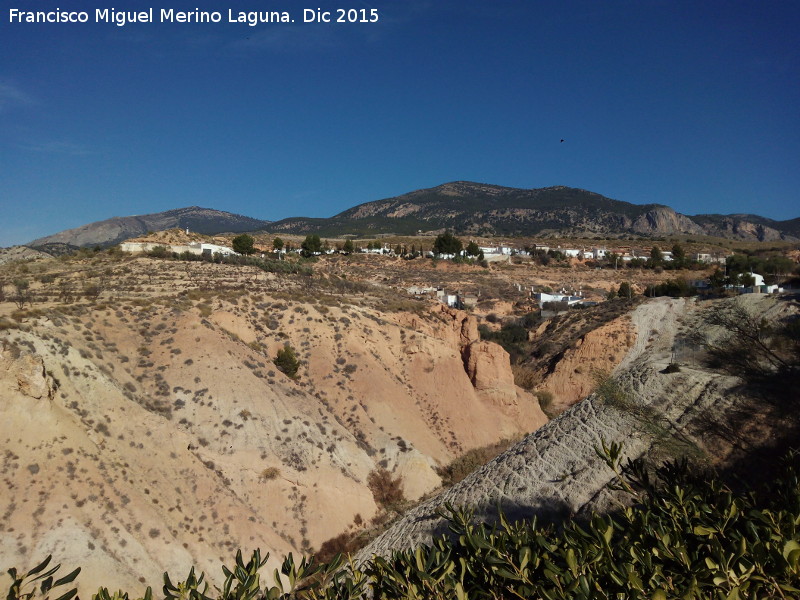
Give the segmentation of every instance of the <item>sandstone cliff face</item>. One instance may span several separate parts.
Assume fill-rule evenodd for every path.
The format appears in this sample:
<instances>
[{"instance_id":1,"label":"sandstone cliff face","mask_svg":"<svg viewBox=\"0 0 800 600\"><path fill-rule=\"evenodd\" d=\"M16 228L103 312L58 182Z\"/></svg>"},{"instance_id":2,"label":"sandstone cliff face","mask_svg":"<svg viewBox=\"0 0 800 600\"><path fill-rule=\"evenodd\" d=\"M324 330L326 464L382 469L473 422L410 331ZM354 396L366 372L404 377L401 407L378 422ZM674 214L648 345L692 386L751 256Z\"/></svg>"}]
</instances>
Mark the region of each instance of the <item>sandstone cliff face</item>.
<instances>
[{"instance_id":1,"label":"sandstone cliff face","mask_svg":"<svg viewBox=\"0 0 800 600\"><path fill-rule=\"evenodd\" d=\"M15 359L11 357L12 353L8 348L3 348L0 352L0 369L6 373L3 397L8 399L17 394L31 399L48 401L52 400L54 393L53 379L47 375L43 362L40 357L25 354Z\"/></svg>"},{"instance_id":2,"label":"sandstone cliff face","mask_svg":"<svg viewBox=\"0 0 800 600\"><path fill-rule=\"evenodd\" d=\"M475 342L465 347L464 352L466 369L472 383L478 393L499 406L517 405L517 394L513 374L510 367L510 359L508 353L500 346L492 342Z\"/></svg>"},{"instance_id":3,"label":"sandstone cliff face","mask_svg":"<svg viewBox=\"0 0 800 600\"><path fill-rule=\"evenodd\" d=\"M539 388L551 392L553 396L553 401L550 414L560 413L588 396L596 388L598 376L613 371L623 359L636 338L636 332L628 316L623 316L587 333L575 342L573 347L566 350L551 373L547 374Z\"/></svg>"}]
</instances>

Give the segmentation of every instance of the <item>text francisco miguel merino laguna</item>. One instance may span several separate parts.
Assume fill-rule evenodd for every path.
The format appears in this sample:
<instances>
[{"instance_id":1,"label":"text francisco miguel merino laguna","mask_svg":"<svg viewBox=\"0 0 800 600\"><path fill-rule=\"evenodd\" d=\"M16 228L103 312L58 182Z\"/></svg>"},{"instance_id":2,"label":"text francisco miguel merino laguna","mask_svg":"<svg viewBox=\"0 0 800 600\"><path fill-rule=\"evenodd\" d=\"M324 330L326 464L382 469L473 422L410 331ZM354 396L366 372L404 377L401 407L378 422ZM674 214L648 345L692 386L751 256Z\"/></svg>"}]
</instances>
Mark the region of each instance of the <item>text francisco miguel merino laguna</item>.
<instances>
[{"instance_id":1,"label":"text francisco miguel merino laguna","mask_svg":"<svg viewBox=\"0 0 800 600\"><path fill-rule=\"evenodd\" d=\"M172 9L159 9L157 13L153 8L140 11L119 11L113 8L95 9L93 21L97 23L112 23L121 27L131 23L155 23L158 16L158 23L223 23L223 13L218 11L201 11L197 9L189 11L180 11ZM376 23L379 19L378 10L362 8L356 9L338 9L331 11L307 8L302 10L302 23ZM90 12L82 11L63 11L59 9L52 11L29 11L12 8L8 10L9 23L51 23L55 24L86 23L90 21ZM292 23L296 21L288 11L236 11L228 8L226 23L238 23L255 26L261 23Z\"/></svg>"}]
</instances>

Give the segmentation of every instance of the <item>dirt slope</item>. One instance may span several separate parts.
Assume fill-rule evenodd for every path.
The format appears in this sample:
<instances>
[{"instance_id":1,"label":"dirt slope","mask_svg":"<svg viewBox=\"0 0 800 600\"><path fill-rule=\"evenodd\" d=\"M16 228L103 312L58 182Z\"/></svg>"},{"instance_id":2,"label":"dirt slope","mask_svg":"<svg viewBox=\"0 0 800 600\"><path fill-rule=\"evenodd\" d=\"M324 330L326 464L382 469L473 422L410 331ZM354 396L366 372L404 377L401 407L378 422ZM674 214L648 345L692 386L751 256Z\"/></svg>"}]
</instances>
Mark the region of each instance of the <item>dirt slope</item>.
<instances>
[{"instance_id":1,"label":"dirt slope","mask_svg":"<svg viewBox=\"0 0 800 600\"><path fill-rule=\"evenodd\" d=\"M155 263L141 259L109 266L98 303L45 303L0 332L0 431L4 492L0 498L0 564L28 568L50 552L59 561L85 568L80 580L83 596L104 584L133 591L158 582L164 570L181 577L193 565L218 578L220 562L229 564L236 549L271 551L273 565L290 551L309 550L341 532L369 521L378 511L366 482L369 472L381 466L402 477L405 494L414 499L440 484L434 468L468 449L533 430L546 421L533 397L514 387L507 355L499 347L478 345L476 322L465 313L435 305L412 312L382 312L368 302L313 289L325 283L209 264ZM276 370L271 358L288 342L302 360L296 381ZM464 365L468 352L477 360L470 372Z\"/></svg>"},{"instance_id":2,"label":"dirt slope","mask_svg":"<svg viewBox=\"0 0 800 600\"><path fill-rule=\"evenodd\" d=\"M689 334L706 326L701 316L702 309L692 300L662 298L649 301L632 311L631 321L636 333L635 342L605 388L606 392L591 395L447 491L418 506L361 552L359 559L430 541L433 534L444 532L446 524L435 512L443 504L475 506L477 518L496 520L499 505L511 519L533 516L563 517L591 507L607 507L609 500L605 487L613 473L595 454L601 441L623 443L625 456L631 458L654 452L669 454L702 449L702 440L690 438L693 426L709 414L724 415L738 394L737 379L698 366L696 350L689 342ZM769 297L753 295L740 300L768 318L781 308ZM675 359L683 364L679 373L663 373L665 367ZM679 443L682 437L690 441L685 447ZM679 432L678 443L672 436Z\"/></svg>"}]
</instances>

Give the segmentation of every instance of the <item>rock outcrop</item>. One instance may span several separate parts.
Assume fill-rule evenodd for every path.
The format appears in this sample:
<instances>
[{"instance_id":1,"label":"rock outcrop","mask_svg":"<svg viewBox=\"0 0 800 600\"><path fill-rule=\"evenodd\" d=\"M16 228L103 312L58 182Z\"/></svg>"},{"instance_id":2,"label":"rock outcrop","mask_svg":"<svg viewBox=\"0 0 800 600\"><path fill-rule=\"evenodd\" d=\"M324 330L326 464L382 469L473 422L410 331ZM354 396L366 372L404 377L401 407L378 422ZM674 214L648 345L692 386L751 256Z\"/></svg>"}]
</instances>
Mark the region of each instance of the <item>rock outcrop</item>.
<instances>
[{"instance_id":1,"label":"rock outcrop","mask_svg":"<svg viewBox=\"0 0 800 600\"><path fill-rule=\"evenodd\" d=\"M683 233L696 234L704 234L703 229L689 218L676 212L671 208L664 206L660 206L652 209L634 219L631 225L631 229L638 233L654 235L671 235Z\"/></svg>"},{"instance_id":2,"label":"rock outcrop","mask_svg":"<svg viewBox=\"0 0 800 600\"><path fill-rule=\"evenodd\" d=\"M488 399L499 406L517 405L517 394L513 374L511 370L509 354L499 345L492 342L483 341L473 343L466 346L463 351L464 360L468 375L477 392L483 397Z\"/></svg>"},{"instance_id":3,"label":"rock outcrop","mask_svg":"<svg viewBox=\"0 0 800 600\"><path fill-rule=\"evenodd\" d=\"M737 379L690 365L682 366L679 373L664 373L664 368L672 361L676 348L688 348L680 338L680 320L691 330L701 326L692 300L656 299L635 309L631 318L638 333L636 340L613 376L624 400L613 403L602 395L592 395L531 434L519 443L445 492L417 506L358 554L358 560L430 542L434 536L447 533L447 524L436 512L445 504L474 507L476 519L492 522L498 520L498 507L511 520L536 517L556 520L592 508L602 509L609 506L609 493L606 487L614 474L597 455L596 450L601 444L615 442L623 445L625 458L635 458L650 451L661 435L676 430L687 436L693 424L707 418L708 410L723 415L736 395ZM653 423L643 421L643 414L659 415Z\"/></svg>"}]
</instances>

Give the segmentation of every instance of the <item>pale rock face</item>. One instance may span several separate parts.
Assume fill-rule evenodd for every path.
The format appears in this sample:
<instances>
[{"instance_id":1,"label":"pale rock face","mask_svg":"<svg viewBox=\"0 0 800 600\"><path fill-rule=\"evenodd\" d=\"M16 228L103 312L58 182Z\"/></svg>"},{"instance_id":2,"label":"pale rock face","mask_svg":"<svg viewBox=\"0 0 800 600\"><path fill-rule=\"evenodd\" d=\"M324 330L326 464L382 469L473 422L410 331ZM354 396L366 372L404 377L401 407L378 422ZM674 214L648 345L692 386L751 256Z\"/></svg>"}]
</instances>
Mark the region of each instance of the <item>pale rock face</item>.
<instances>
[{"instance_id":1,"label":"pale rock face","mask_svg":"<svg viewBox=\"0 0 800 600\"><path fill-rule=\"evenodd\" d=\"M395 474L401 478L404 496L410 499L417 499L441 485L441 479L436 473L429 459L417 451L412 451L404 458L399 459Z\"/></svg>"},{"instance_id":2,"label":"pale rock face","mask_svg":"<svg viewBox=\"0 0 800 600\"><path fill-rule=\"evenodd\" d=\"M439 313L439 317L446 323L450 323L453 335L452 340L462 347L466 346L479 339L477 320L475 317L464 311L450 308L443 304L438 307Z\"/></svg>"},{"instance_id":3,"label":"pale rock face","mask_svg":"<svg viewBox=\"0 0 800 600\"><path fill-rule=\"evenodd\" d=\"M27 329L0 333L0 439L4 444L0 465L15 484L0 494L0 513L9 515L0 525L0 563L27 569L50 553L60 562L83 567L79 591L84 597L103 584L136 591L140 578L156 583L165 570L179 577L193 564L216 581L221 561L227 563L237 547L269 550L272 570L287 553L315 547L352 526L357 514L368 522L378 511L366 482L370 472L382 463L401 481L406 498L417 499L441 485L435 469L470 449L529 432L546 422L535 398L514 387L508 356L497 345L479 343L475 316L439 305L415 313L380 313L366 307L279 303L267 297L265 309L242 308L245 298L238 305L221 298L207 301L208 311L159 303L127 305L66 316L54 311L52 319L31 320ZM287 378L270 360L287 341L303 361L297 381ZM465 349L471 349L475 364L471 375L465 365ZM200 265L204 273L218 266Z\"/></svg>"},{"instance_id":4,"label":"pale rock face","mask_svg":"<svg viewBox=\"0 0 800 600\"><path fill-rule=\"evenodd\" d=\"M483 341L473 343L465 347L464 351L465 363L468 375L478 393L485 398L500 406L509 406L517 404L517 395L512 372L510 366L509 354L499 345L492 342Z\"/></svg>"},{"instance_id":5,"label":"pale rock face","mask_svg":"<svg viewBox=\"0 0 800 600\"><path fill-rule=\"evenodd\" d=\"M687 217L676 212L672 209L668 207L659 207L651 210L637 218L632 225L632 229L637 232L646 233L672 234L681 233L703 234L703 229Z\"/></svg>"},{"instance_id":6,"label":"pale rock face","mask_svg":"<svg viewBox=\"0 0 800 600\"><path fill-rule=\"evenodd\" d=\"M0 363L4 369L10 376L5 379L5 387L11 388L8 392L15 391L24 396L37 400L52 400L54 391L52 379L47 374L41 357L25 354L16 359L11 356L9 351L4 350L0 352Z\"/></svg>"}]
</instances>

